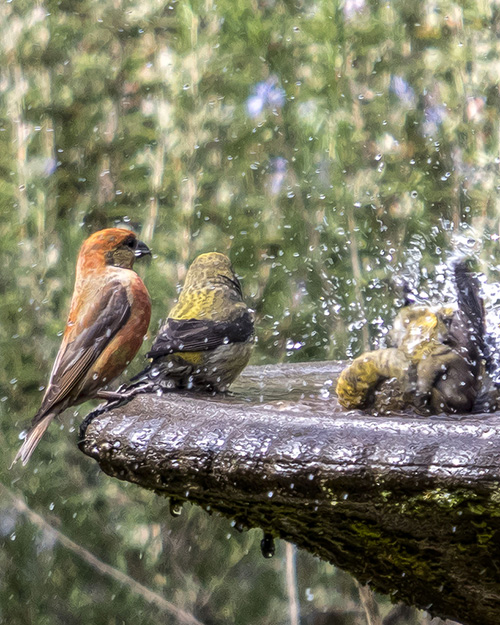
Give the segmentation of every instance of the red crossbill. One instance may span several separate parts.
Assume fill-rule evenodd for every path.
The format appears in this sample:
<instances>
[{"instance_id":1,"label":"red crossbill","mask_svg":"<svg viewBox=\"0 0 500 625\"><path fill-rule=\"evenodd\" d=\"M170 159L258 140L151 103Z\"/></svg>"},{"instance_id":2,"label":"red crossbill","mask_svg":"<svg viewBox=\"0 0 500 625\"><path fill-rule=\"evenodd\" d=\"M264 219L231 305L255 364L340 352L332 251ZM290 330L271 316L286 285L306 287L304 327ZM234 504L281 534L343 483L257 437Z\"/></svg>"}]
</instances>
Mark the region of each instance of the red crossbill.
<instances>
[{"instance_id":1,"label":"red crossbill","mask_svg":"<svg viewBox=\"0 0 500 625\"><path fill-rule=\"evenodd\" d=\"M457 289L457 307L444 306L439 308L420 306L405 307L397 314L391 334L394 347L366 353L359 357L341 373L337 385L337 393L340 403L346 408L371 408L379 412L389 412L410 406L427 414L444 412L453 413L494 408L495 399L489 389L487 374L484 365L484 311L477 280L463 263L458 263L453 270ZM482 397L480 408L478 397Z\"/></svg>"},{"instance_id":2,"label":"red crossbill","mask_svg":"<svg viewBox=\"0 0 500 625\"><path fill-rule=\"evenodd\" d=\"M13 462L20 458L26 464L51 421L67 408L98 396L101 389L119 375L134 357L141 345L149 324L151 312L151 304L148 292L140 277L132 270L135 259L151 252L129 229L109 228L92 234L82 245L77 261L75 285L64 334L41 405Z\"/></svg>"},{"instance_id":3,"label":"red crossbill","mask_svg":"<svg viewBox=\"0 0 500 625\"><path fill-rule=\"evenodd\" d=\"M225 391L249 362L254 343L254 315L242 299L241 285L233 270L229 259L221 253L207 253L197 257L188 270L183 288L178 299L160 330L148 355L153 360L144 371L134 378L161 388L192 388L213 391Z\"/></svg>"}]
</instances>

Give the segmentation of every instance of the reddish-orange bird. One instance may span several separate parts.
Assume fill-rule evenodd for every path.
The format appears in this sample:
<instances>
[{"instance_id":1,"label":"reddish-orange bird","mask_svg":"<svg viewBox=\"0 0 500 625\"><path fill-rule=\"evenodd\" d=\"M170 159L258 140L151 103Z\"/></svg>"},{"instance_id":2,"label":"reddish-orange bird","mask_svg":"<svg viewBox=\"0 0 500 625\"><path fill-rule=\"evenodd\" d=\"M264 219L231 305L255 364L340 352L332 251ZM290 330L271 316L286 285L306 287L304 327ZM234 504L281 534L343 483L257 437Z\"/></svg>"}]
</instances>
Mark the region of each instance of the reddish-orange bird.
<instances>
[{"instance_id":1,"label":"reddish-orange bird","mask_svg":"<svg viewBox=\"0 0 500 625\"><path fill-rule=\"evenodd\" d=\"M151 253L149 248L137 238L133 232L119 228L110 228L92 234L82 245L77 262L75 285L68 318L64 334L41 405L15 458L14 463L20 458L25 465L54 417L69 407L98 396L100 390L120 374L135 356L141 345L150 322L151 304L149 294L142 280L133 270L134 259Z\"/></svg>"}]
</instances>

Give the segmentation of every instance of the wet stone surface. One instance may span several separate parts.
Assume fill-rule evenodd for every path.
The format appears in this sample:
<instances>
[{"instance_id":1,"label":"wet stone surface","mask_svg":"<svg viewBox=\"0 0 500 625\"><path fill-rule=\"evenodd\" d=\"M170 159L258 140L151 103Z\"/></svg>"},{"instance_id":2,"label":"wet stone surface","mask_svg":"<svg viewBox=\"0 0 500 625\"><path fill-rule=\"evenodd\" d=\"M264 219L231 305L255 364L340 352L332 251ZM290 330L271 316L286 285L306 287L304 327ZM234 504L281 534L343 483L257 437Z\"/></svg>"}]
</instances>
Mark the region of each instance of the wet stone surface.
<instances>
[{"instance_id":1,"label":"wet stone surface","mask_svg":"<svg viewBox=\"0 0 500 625\"><path fill-rule=\"evenodd\" d=\"M108 474L174 498L175 510L186 500L231 518L239 528L261 527L269 538L287 538L302 548L353 573L361 581L398 600L422 607L437 615L476 625L497 625L500 615L500 420L497 415L423 417L409 414L375 416L356 411L344 412L333 393L343 362L323 362L248 368L227 396L175 393L139 396L126 405L95 417L88 426L81 447Z\"/></svg>"}]
</instances>

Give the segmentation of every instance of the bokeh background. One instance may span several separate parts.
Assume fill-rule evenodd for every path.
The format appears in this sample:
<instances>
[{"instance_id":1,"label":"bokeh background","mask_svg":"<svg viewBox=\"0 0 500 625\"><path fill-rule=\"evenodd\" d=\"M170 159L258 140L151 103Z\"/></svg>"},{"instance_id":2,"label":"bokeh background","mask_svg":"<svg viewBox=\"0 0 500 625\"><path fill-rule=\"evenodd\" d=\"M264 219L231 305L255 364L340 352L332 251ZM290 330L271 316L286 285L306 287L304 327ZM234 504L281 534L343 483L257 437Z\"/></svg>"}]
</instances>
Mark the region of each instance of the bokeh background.
<instances>
[{"instance_id":1,"label":"bokeh background","mask_svg":"<svg viewBox=\"0 0 500 625\"><path fill-rule=\"evenodd\" d=\"M136 266L152 294L153 314L149 339L128 372L136 374L159 324L174 300L189 263L198 253L215 250L229 254L242 281L247 302L256 312L259 341L252 364L351 357L382 340L399 301L394 278L405 275L419 296L432 299L449 292L446 264L456 252L474 254L489 283L499 282L500 3L496 0L461 1L355 0L71 0L45 1L11 0L0 3L0 446L0 623L12 625L202 623L206 625L295 625L294 609L303 625L365 625L366 617L353 579L329 565L279 543L273 560L261 558L259 531L238 534L228 522L187 506L179 518L169 517L167 501L105 476L76 448L77 429L90 403L53 424L27 468L8 470L21 431L37 409L58 348L71 294L78 246L93 230L118 224L134 228L155 252L151 264ZM424 612L400 617L402 625L429 623ZM378 597L382 615L390 611L389 597Z\"/></svg>"}]
</instances>

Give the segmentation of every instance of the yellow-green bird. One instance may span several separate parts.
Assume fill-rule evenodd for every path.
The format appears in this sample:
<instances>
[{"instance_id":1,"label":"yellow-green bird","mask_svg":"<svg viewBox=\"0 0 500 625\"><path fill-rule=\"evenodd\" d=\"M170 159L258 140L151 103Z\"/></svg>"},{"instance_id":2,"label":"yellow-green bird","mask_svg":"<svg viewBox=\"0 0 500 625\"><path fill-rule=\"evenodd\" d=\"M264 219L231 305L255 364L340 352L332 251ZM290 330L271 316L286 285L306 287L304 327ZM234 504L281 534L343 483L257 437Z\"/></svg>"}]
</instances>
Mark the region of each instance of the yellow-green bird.
<instances>
[{"instance_id":1,"label":"yellow-green bird","mask_svg":"<svg viewBox=\"0 0 500 625\"><path fill-rule=\"evenodd\" d=\"M249 361L255 341L253 311L243 302L241 286L228 257L223 254L214 252L200 255L194 261L187 272L184 285L178 299L160 330L147 357L153 358L151 364L134 379L143 382L149 381L161 388L189 388L220 392L225 391L241 372Z\"/></svg>"},{"instance_id":2,"label":"yellow-green bird","mask_svg":"<svg viewBox=\"0 0 500 625\"><path fill-rule=\"evenodd\" d=\"M404 409L409 403L415 407L417 396L417 370L420 362L424 360L435 363L433 355L448 338L453 317L457 308L452 306L435 307L416 305L409 305L399 310L389 334L391 347L367 352L354 360L352 364L342 371L337 384L337 393L340 402L346 409L361 408L372 408L378 412L389 412Z\"/></svg>"},{"instance_id":3,"label":"yellow-green bird","mask_svg":"<svg viewBox=\"0 0 500 625\"><path fill-rule=\"evenodd\" d=\"M414 369L405 354L399 348L389 348L376 350L362 354L341 372L336 388L336 392L340 403L345 409L371 409L375 412L390 412L403 409L409 400L408 393L412 388L414 376L410 375ZM385 392L384 384L388 381L392 381Z\"/></svg>"},{"instance_id":4,"label":"yellow-green bird","mask_svg":"<svg viewBox=\"0 0 500 625\"><path fill-rule=\"evenodd\" d=\"M496 394L490 383L484 362L486 354L485 343L484 310L477 279L469 270L463 261L454 266L454 276L457 289L457 306L444 306L437 308L421 306L409 306L402 309L397 316L390 334L394 347L367 352L353 361L340 375L336 389L340 403L347 409L368 408L380 413L411 407L426 414L475 412L493 410L496 405Z\"/></svg>"},{"instance_id":5,"label":"yellow-green bird","mask_svg":"<svg viewBox=\"0 0 500 625\"><path fill-rule=\"evenodd\" d=\"M447 341L452 323L457 311L457 306L451 305L440 306L408 305L400 310L394 320L393 326L389 333L390 346L399 348L413 362L418 362L432 351L434 347Z\"/></svg>"}]
</instances>

